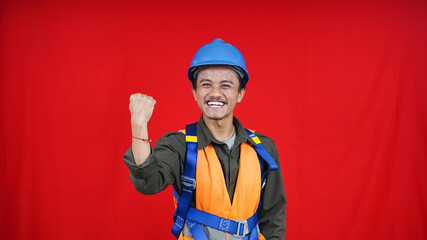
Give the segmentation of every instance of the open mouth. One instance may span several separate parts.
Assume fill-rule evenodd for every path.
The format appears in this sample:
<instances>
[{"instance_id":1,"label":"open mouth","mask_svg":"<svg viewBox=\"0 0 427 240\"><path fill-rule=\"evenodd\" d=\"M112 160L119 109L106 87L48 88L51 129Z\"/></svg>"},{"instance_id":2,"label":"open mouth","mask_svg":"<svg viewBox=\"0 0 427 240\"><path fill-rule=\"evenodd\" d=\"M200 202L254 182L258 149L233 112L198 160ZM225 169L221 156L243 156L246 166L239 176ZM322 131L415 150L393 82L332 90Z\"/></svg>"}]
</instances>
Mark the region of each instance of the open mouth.
<instances>
[{"instance_id":1,"label":"open mouth","mask_svg":"<svg viewBox=\"0 0 427 240\"><path fill-rule=\"evenodd\" d=\"M225 105L225 103L220 101L208 101L207 104L208 106L213 108L217 108L221 107Z\"/></svg>"}]
</instances>

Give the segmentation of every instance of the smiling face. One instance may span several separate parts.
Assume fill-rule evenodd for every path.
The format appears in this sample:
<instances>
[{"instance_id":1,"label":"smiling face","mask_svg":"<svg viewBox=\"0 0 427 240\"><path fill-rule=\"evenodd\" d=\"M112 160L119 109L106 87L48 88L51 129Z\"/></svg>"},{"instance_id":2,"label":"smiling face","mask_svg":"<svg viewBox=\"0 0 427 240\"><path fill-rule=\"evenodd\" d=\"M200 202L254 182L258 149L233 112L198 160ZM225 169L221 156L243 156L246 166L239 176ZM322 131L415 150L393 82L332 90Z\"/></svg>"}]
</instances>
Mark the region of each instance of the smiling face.
<instances>
[{"instance_id":1,"label":"smiling face","mask_svg":"<svg viewBox=\"0 0 427 240\"><path fill-rule=\"evenodd\" d=\"M215 120L232 119L234 109L237 103L241 102L245 93L245 89L239 90L239 81L237 73L233 70L227 67L221 66L210 66L201 70L197 75L197 86L195 91L193 88L193 94L196 101L203 114L204 120Z\"/></svg>"}]
</instances>

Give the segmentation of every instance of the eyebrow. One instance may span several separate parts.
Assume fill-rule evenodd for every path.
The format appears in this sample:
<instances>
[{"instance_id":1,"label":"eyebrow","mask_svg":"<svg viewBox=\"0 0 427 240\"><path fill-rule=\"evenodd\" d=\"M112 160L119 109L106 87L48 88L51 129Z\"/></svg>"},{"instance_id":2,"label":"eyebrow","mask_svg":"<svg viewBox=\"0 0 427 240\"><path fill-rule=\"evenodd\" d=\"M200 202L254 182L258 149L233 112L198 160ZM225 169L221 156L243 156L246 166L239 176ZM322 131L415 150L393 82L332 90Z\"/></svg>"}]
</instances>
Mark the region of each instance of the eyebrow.
<instances>
[{"instance_id":1,"label":"eyebrow","mask_svg":"<svg viewBox=\"0 0 427 240\"><path fill-rule=\"evenodd\" d=\"M228 83L232 84L234 83L230 80L221 80L220 83ZM200 83L205 82L212 82L212 80L205 78L206 79L202 79L201 78Z\"/></svg>"},{"instance_id":2,"label":"eyebrow","mask_svg":"<svg viewBox=\"0 0 427 240\"><path fill-rule=\"evenodd\" d=\"M201 78L200 83L207 82L212 82L212 80L208 79L204 78L206 79L202 79Z\"/></svg>"},{"instance_id":3,"label":"eyebrow","mask_svg":"<svg viewBox=\"0 0 427 240\"><path fill-rule=\"evenodd\" d=\"M232 84L234 83L230 80L223 80L219 82L222 83L227 83Z\"/></svg>"}]
</instances>

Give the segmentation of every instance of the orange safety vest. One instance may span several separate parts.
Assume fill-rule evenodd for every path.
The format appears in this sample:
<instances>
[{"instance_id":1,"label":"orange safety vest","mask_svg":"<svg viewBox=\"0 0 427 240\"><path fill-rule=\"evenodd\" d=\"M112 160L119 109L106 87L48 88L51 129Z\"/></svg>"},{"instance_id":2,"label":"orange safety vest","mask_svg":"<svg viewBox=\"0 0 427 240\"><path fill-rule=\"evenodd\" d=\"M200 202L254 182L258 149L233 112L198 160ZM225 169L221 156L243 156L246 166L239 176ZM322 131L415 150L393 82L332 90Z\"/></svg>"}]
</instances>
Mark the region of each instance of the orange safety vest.
<instances>
[{"instance_id":1,"label":"orange safety vest","mask_svg":"<svg viewBox=\"0 0 427 240\"><path fill-rule=\"evenodd\" d=\"M251 217L257 210L259 204L261 189L261 174L260 163L257 154L250 144L246 143L241 143L240 156L240 162L235 190L233 198L233 203L231 204L224 177L221 165L213 146L209 145L203 149L198 149L196 173L196 181L197 183L195 195L196 208L214 215L232 220L247 219ZM189 230L185 228L178 239L185 240L193 239ZM204 227L206 231L221 232L225 236L227 240L235 239L231 234L207 227ZM259 234L259 239L265 240L262 234ZM175 209L178 203L174 197ZM212 233L214 235L218 236L218 233Z\"/></svg>"}]
</instances>

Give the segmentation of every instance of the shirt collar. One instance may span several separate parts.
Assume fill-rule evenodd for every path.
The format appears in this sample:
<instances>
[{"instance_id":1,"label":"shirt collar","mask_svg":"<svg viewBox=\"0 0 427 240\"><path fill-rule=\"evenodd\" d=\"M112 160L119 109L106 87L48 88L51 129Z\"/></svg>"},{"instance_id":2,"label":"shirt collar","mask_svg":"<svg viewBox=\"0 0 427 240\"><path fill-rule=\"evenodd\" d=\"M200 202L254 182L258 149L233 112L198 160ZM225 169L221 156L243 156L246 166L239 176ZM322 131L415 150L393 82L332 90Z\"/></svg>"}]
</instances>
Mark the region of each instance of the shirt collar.
<instances>
[{"instance_id":1,"label":"shirt collar","mask_svg":"<svg viewBox=\"0 0 427 240\"><path fill-rule=\"evenodd\" d=\"M206 147L213 142L213 143L218 144L225 144L214 138L214 137L209 129L206 125L203 119L203 116L201 116L197 125L197 133L198 149L202 149ZM256 145L254 141L250 138L237 118L233 116L233 125L235 126L236 134L236 145L240 145L241 143L246 142L252 145Z\"/></svg>"}]
</instances>

